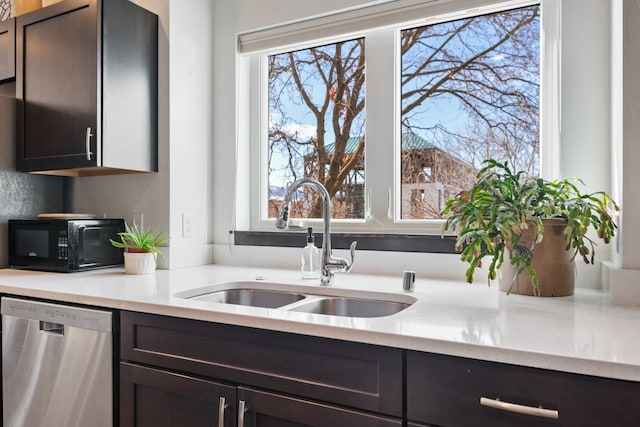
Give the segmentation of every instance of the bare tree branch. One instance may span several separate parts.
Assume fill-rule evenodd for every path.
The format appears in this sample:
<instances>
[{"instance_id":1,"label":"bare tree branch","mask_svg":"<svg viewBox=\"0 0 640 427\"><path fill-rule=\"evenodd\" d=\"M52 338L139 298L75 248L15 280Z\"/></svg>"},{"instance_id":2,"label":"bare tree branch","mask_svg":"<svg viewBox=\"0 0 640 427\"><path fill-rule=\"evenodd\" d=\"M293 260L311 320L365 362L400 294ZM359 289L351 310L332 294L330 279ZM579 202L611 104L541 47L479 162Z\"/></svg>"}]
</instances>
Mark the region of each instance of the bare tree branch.
<instances>
[{"instance_id":1,"label":"bare tree branch","mask_svg":"<svg viewBox=\"0 0 640 427\"><path fill-rule=\"evenodd\" d=\"M426 145L418 150L402 149L402 183L413 191L408 200L412 210L423 219L439 217L441 198L450 196L472 179L474 167L487 158L508 159L535 175L538 167L539 129L539 27L540 7L537 5L405 30L401 37L402 132L423 136ZM364 39L358 39L272 56L269 61L270 149L288 158L285 171L275 169L275 155L270 155L270 172L292 177L313 176L323 183L331 195L343 197L364 182L364 100L365 77ZM440 120L442 105L455 105L465 126ZM311 119L316 130L313 136L304 136L293 129L303 121ZM320 217L320 202L315 197L304 201L306 214ZM336 208L343 217L348 217L350 208L344 203ZM424 188L432 188L433 193L426 194Z\"/></svg>"}]
</instances>

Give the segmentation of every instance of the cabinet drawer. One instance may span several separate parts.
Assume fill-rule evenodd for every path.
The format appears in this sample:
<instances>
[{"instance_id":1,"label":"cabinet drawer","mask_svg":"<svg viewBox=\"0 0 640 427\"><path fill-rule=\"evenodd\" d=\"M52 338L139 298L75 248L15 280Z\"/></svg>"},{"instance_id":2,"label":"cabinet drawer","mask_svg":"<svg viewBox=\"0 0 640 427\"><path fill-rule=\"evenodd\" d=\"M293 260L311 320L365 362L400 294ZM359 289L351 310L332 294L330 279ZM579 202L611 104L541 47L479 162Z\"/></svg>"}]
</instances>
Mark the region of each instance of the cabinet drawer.
<instances>
[{"instance_id":1,"label":"cabinet drawer","mask_svg":"<svg viewBox=\"0 0 640 427\"><path fill-rule=\"evenodd\" d=\"M640 394L640 383L614 380L504 364L416 352L407 352L407 411L409 420L446 426L490 425L495 426L625 426L638 425L637 399ZM550 409L545 416L557 411L558 419L522 414L503 409L496 409L486 405L497 401L506 402L529 407Z\"/></svg>"},{"instance_id":2,"label":"cabinet drawer","mask_svg":"<svg viewBox=\"0 0 640 427\"><path fill-rule=\"evenodd\" d=\"M364 344L207 322L129 312L123 312L121 319L122 340L121 347L123 359L241 384L258 387L399 417L402 416L402 350Z\"/></svg>"}]
</instances>

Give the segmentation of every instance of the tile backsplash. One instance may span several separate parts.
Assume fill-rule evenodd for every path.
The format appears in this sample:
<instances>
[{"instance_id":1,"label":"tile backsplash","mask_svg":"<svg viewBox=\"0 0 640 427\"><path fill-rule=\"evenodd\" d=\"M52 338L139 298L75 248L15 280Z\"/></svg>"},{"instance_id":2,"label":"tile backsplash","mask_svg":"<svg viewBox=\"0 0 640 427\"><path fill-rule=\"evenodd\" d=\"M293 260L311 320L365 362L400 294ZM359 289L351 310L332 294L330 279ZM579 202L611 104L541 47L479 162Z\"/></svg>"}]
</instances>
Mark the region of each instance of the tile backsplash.
<instances>
[{"instance_id":1,"label":"tile backsplash","mask_svg":"<svg viewBox=\"0 0 640 427\"><path fill-rule=\"evenodd\" d=\"M5 220L11 218L28 218L44 212L58 212L62 211L63 179L59 177L55 177L36 175L0 170L0 220Z\"/></svg>"}]
</instances>

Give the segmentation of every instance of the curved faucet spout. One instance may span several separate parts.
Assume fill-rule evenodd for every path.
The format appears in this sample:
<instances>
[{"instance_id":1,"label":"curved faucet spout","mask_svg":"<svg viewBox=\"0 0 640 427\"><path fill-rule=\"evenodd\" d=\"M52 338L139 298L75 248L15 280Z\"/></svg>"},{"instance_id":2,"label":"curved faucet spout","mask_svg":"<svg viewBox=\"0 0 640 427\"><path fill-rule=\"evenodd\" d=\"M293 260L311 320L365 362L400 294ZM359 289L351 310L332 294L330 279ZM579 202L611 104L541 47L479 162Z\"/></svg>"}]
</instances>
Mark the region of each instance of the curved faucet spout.
<instances>
[{"instance_id":1,"label":"curved faucet spout","mask_svg":"<svg viewBox=\"0 0 640 427\"><path fill-rule=\"evenodd\" d=\"M310 186L316 189L320 193L323 204L323 235L322 250L321 283L324 285L329 285L335 271L347 272L352 268L355 251L356 242L351 243L351 261L340 258L334 258L332 255L330 221L331 219L331 209L332 205L330 196L326 188L317 180L310 178L302 178L297 180L287 189L280 209L276 221L276 227L280 229L284 229L288 227L290 205L292 196L299 187L306 186Z\"/></svg>"}]
</instances>

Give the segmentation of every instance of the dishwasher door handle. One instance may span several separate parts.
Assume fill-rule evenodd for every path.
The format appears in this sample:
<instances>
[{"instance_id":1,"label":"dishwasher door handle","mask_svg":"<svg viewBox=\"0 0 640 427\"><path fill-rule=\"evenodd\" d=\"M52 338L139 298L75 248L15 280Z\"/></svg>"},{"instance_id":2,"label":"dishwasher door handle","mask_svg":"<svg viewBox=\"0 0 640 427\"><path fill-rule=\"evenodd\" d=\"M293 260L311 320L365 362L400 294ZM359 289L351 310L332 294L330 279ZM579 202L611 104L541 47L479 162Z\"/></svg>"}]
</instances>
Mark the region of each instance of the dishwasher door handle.
<instances>
[{"instance_id":1,"label":"dishwasher door handle","mask_svg":"<svg viewBox=\"0 0 640 427\"><path fill-rule=\"evenodd\" d=\"M39 328L41 332L57 335L64 336L64 325L58 323L43 321L39 321Z\"/></svg>"}]
</instances>

